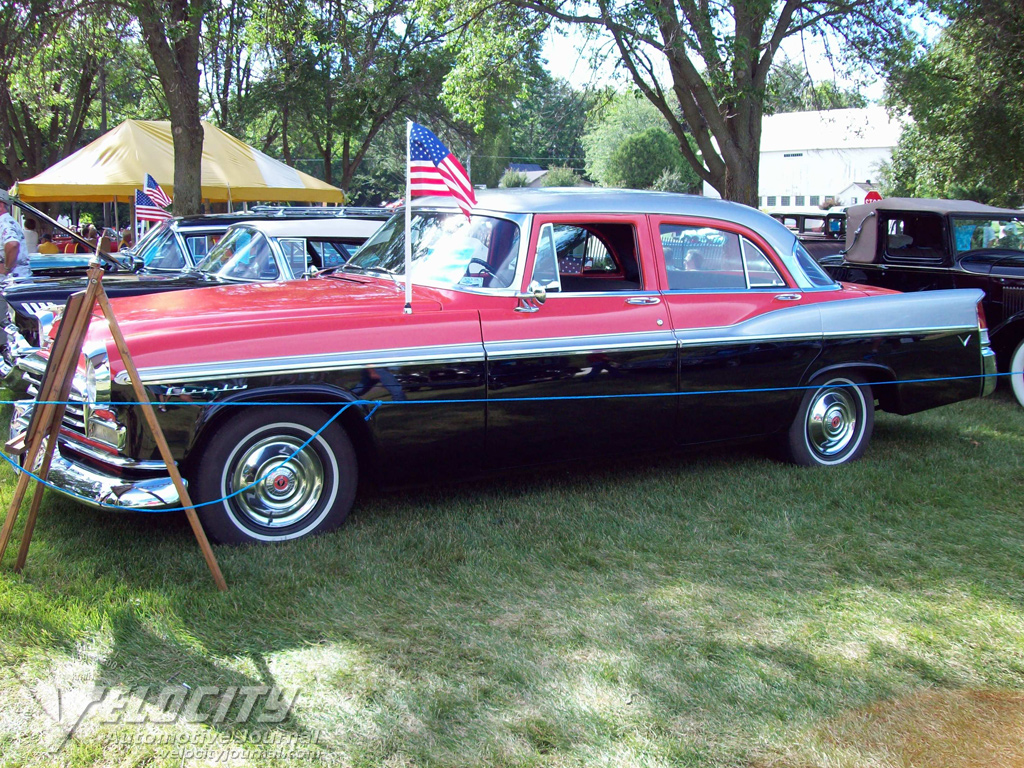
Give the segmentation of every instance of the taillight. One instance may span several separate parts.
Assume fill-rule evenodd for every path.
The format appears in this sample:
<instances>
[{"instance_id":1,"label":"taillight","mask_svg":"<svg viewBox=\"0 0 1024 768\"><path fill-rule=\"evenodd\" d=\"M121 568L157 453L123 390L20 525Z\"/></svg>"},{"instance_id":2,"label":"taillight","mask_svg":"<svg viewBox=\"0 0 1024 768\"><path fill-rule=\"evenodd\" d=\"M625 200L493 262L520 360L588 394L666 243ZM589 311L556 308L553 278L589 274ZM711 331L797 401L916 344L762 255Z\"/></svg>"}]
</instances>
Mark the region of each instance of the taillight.
<instances>
[{"instance_id":1,"label":"taillight","mask_svg":"<svg viewBox=\"0 0 1024 768\"><path fill-rule=\"evenodd\" d=\"M989 336L987 326L987 322L982 302L980 300L977 304L977 315L981 344L985 346L989 345Z\"/></svg>"}]
</instances>

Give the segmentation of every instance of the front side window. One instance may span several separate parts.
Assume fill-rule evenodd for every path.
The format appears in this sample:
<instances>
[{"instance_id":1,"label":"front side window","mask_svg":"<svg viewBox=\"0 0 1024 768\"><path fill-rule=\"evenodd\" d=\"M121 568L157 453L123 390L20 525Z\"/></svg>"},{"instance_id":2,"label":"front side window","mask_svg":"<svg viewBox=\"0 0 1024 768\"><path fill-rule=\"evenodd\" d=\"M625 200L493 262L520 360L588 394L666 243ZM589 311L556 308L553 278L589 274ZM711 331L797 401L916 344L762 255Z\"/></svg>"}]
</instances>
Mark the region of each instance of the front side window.
<instances>
[{"instance_id":1,"label":"front side window","mask_svg":"<svg viewBox=\"0 0 1024 768\"><path fill-rule=\"evenodd\" d=\"M953 226L954 242L957 255L970 251L997 250L1024 251L1024 219L1004 218L953 218Z\"/></svg>"},{"instance_id":2,"label":"front side window","mask_svg":"<svg viewBox=\"0 0 1024 768\"><path fill-rule=\"evenodd\" d=\"M263 280L277 280L281 275L268 241L262 233L245 227L232 227L196 268L203 273L223 279L244 281Z\"/></svg>"},{"instance_id":3,"label":"front side window","mask_svg":"<svg viewBox=\"0 0 1024 768\"><path fill-rule=\"evenodd\" d=\"M514 281L518 260L520 240L519 226L510 220L475 214L470 220L460 213L436 212L414 212L411 217L412 253L412 279L415 283L442 288L509 288ZM396 215L370 238L343 267L344 271L381 272L400 277L405 274L404 235L404 216Z\"/></svg>"},{"instance_id":4,"label":"front side window","mask_svg":"<svg viewBox=\"0 0 1024 768\"><path fill-rule=\"evenodd\" d=\"M182 271L187 265L184 255L179 247L177 239L173 231L168 227L153 237L146 239L137 255L142 260L146 269L150 271Z\"/></svg>"},{"instance_id":5,"label":"front side window","mask_svg":"<svg viewBox=\"0 0 1024 768\"><path fill-rule=\"evenodd\" d=\"M555 265L561 293L593 293L637 291L641 289L642 280L637 251L636 229L634 223L617 221L579 221L581 222L544 224L540 232L541 237L550 229L555 253ZM543 241L539 241L536 265L541 263Z\"/></svg>"},{"instance_id":6,"label":"front side window","mask_svg":"<svg viewBox=\"0 0 1024 768\"><path fill-rule=\"evenodd\" d=\"M302 276L306 272L307 266L306 240L302 238L279 238L278 243L282 253L294 277Z\"/></svg>"}]
</instances>

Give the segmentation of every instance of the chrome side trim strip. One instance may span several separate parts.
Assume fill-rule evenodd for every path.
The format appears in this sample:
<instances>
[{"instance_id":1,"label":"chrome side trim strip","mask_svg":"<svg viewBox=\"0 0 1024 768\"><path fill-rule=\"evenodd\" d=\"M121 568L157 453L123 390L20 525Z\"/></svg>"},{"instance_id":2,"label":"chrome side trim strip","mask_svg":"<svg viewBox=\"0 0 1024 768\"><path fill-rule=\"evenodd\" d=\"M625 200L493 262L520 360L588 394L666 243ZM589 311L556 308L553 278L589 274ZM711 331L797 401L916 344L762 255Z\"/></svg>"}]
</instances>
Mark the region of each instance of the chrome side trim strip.
<instances>
[{"instance_id":1,"label":"chrome side trim strip","mask_svg":"<svg viewBox=\"0 0 1024 768\"><path fill-rule=\"evenodd\" d=\"M479 344L457 344L438 346L305 355L200 364L186 364L139 369L144 384L164 384L232 378L240 376L267 375L300 371L343 370L358 369L370 366L399 365L413 363L439 363L455 361L483 362L485 358L483 346ZM123 386L130 383L127 373L123 371L117 374L115 381Z\"/></svg>"},{"instance_id":2,"label":"chrome side trim strip","mask_svg":"<svg viewBox=\"0 0 1024 768\"><path fill-rule=\"evenodd\" d=\"M589 352L652 349L675 349L676 340L672 330L654 332L598 335L588 336L494 342L489 342L485 344L488 359L495 360L536 357L558 354L584 354Z\"/></svg>"}]
</instances>

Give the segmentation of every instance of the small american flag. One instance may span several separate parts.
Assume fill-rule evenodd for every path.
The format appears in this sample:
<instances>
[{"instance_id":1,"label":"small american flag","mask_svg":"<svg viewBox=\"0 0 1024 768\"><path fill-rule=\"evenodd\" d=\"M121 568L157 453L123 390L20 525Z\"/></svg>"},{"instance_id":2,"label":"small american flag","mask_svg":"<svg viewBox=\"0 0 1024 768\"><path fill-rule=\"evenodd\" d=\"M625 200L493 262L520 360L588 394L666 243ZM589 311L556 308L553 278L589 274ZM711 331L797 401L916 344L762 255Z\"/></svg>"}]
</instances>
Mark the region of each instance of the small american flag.
<instances>
[{"instance_id":1,"label":"small american flag","mask_svg":"<svg viewBox=\"0 0 1024 768\"><path fill-rule=\"evenodd\" d=\"M160 207L165 208L172 206L172 199L163 191L159 185L151 175L147 174L144 189L145 194Z\"/></svg>"},{"instance_id":2,"label":"small american flag","mask_svg":"<svg viewBox=\"0 0 1024 768\"><path fill-rule=\"evenodd\" d=\"M455 198L461 210L467 217L471 216L471 210L477 201L467 173L459 161L433 133L419 124L412 123L409 142L409 182L410 197L430 195L451 196Z\"/></svg>"},{"instance_id":3,"label":"small american flag","mask_svg":"<svg viewBox=\"0 0 1024 768\"><path fill-rule=\"evenodd\" d=\"M145 221L160 221L167 220L172 218L172 214L156 204L147 194L140 190L135 190L135 214L137 219Z\"/></svg>"}]
</instances>

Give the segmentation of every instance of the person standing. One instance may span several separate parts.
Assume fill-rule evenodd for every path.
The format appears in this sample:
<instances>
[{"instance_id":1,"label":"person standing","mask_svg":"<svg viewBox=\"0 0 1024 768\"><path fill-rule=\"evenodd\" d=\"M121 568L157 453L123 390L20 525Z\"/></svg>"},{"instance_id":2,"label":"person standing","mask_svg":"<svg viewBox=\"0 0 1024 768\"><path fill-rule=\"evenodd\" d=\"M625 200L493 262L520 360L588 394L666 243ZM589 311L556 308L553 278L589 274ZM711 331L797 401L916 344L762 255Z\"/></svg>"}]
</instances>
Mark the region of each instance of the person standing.
<instances>
[{"instance_id":1,"label":"person standing","mask_svg":"<svg viewBox=\"0 0 1024 768\"><path fill-rule=\"evenodd\" d=\"M24 222L24 233L27 251L30 254L38 252L38 239L37 224L35 220L31 218L27 218Z\"/></svg>"},{"instance_id":2,"label":"person standing","mask_svg":"<svg viewBox=\"0 0 1024 768\"><path fill-rule=\"evenodd\" d=\"M2 268L2 274L15 278L26 277L31 274L29 257L23 230L10 213L7 200L0 200L0 244L2 244L4 257Z\"/></svg>"}]
</instances>

